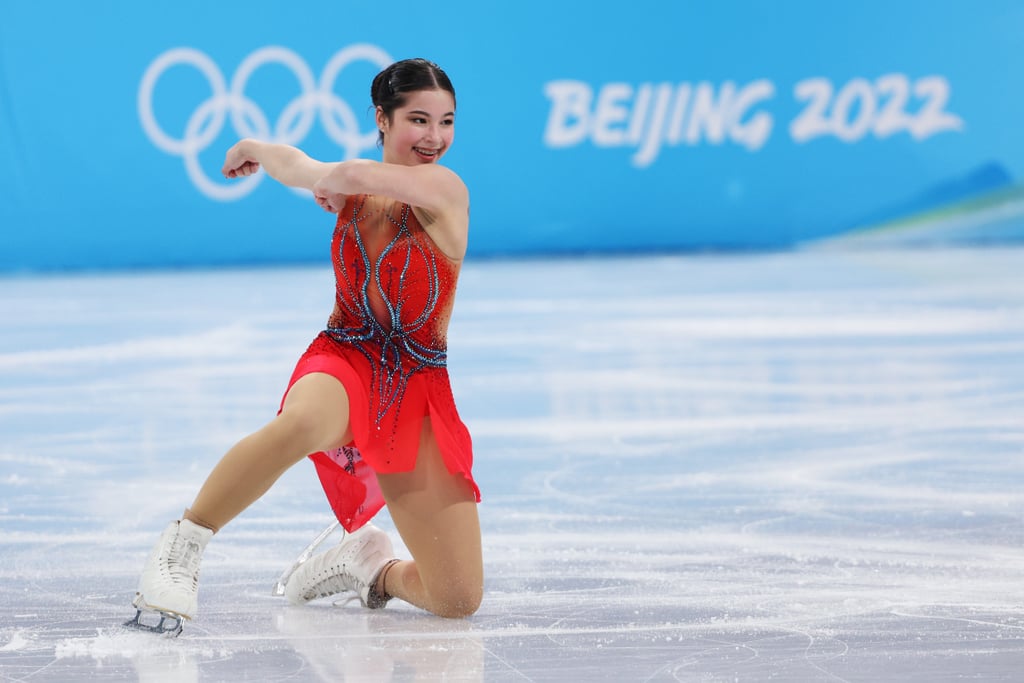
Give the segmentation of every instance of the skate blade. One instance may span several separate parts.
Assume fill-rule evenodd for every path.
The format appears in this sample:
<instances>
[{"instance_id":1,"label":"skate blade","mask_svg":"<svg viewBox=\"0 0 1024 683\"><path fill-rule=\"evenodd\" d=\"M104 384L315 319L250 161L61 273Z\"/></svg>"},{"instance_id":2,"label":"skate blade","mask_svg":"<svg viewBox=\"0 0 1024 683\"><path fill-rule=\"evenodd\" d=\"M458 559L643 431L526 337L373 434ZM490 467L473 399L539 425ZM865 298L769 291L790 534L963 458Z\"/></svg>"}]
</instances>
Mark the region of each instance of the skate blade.
<instances>
[{"instance_id":1,"label":"skate blade","mask_svg":"<svg viewBox=\"0 0 1024 683\"><path fill-rule=\"evenodd\" d=\"M296 570L313 555L316 550L340 525L339 521L334 521L317 535L313 540L300 554L289 568L285 570L275 583L271 591L271 595L278 597L285 595L285 585Z\"/></svg>"},{"instance_id":2,"label":"skate blade","mask_svg":"<svg viewBox=\"0 0 1024 683\"><path fill-rule=\"evenodd\" d=\"M145 610L138 608L134 618L124 622L123 626L160 635L171 638L176 637L182 633L183 629L184 618L180 615L170 612Z\"/></svg>"}]
</instances>

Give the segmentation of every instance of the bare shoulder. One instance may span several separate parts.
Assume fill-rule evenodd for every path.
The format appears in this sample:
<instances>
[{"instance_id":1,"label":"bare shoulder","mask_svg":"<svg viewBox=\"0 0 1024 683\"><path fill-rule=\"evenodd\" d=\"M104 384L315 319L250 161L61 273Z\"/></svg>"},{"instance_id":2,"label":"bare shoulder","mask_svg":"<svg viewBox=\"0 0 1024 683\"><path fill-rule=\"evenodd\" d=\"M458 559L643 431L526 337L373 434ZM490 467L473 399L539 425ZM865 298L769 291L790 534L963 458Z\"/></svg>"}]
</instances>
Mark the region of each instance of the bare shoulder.
<instances>
[{"instance_id":1,"label":"bare shoulder","mask_svg":"<svg viewBox=\"0 0 1024 683\"><path fill-rule=\"evenodd\" d=\"M469 190L459 175L448 167L437 164L421 166L416 168L422 176L429 178L429 184L432 190L438 194L443 203L451 206L440 207L458 211L469 205Z\"/></svg>"},{"instance_id":2,"label":"bare shoulder","mask_svg":"<svg viewBox=\"0 0 1024 683\"><path fill-rule=\"evenodd\" d=\"M439 249L452 261L461 261L466 251L468 243L469 213L469 190L458 174L449 168L438 164L413 167L418 176L425 181L420 189L429 191L429 201L411 202L416 217Z\"/></svg>"}]
</instances>

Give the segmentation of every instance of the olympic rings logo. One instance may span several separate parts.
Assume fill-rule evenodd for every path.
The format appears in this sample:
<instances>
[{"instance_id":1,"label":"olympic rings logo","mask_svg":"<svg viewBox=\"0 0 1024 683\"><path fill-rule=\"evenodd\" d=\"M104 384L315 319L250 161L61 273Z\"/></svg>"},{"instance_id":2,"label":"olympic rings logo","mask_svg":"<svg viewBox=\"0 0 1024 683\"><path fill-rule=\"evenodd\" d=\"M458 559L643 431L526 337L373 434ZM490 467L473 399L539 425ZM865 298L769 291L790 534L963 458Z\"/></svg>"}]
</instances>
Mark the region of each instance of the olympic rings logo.
<instances>
[{"instance_id":1,"label":"olympic rings logo","mask_svg":"<svg viewBox=\"0 0 1024 683\"><path fill-rule=\"evenodd\" d=\"M376 144L378 130L360 133L357 118L350 106L332 91L340 71L353 62L365 59L383 69L394 61L385 51L371 44L355 44L340 50L328 61L318 83L309 67L299 55L284 47L270 46L254 51L240 64L228 88L223 74L212 59L200 50L184 47L168 50L153 61L143 75L138 94L138 112L143 129L155 146L169 154L182 157L189 177L197 188L208 197L222 201L236 200L252 192L265 175L260 173L229 184L214 182L200 166L199 155L218 138L228 117L239 137L252 137L267 141L296 145L309 133L318 115L324 130L331 139L344 149L344 158L353 158ZM183 138L169 136L158 123L153 110L153 93L163 73L175 65L191 65L205 77L212 92L210 97L198 105L187 121ZM244 94L248 80L257 69L266 64L281 64L292 71L302 92L285 106L272 128L269 120L258 104Z\"/></svg>"}]
</instances>

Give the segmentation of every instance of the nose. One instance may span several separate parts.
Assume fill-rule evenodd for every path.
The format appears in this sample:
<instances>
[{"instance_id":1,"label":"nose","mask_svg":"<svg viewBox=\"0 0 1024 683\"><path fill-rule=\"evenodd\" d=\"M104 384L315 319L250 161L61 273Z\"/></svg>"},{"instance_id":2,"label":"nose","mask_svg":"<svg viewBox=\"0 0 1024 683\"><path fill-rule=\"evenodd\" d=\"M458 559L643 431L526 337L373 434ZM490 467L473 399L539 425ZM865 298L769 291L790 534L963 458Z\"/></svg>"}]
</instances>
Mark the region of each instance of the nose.
<instances>
[{"instance_id":1,"label":"nose","mask_svg":"<svg viewBox=\"0 0 1024 683\"><path fill-rule=\"evenodd\" d=\"M430 142L438 142L441 140L440 127L438 123L432 123L427 126L425 135L425 139Z\"/></svg>"}]
</instances>

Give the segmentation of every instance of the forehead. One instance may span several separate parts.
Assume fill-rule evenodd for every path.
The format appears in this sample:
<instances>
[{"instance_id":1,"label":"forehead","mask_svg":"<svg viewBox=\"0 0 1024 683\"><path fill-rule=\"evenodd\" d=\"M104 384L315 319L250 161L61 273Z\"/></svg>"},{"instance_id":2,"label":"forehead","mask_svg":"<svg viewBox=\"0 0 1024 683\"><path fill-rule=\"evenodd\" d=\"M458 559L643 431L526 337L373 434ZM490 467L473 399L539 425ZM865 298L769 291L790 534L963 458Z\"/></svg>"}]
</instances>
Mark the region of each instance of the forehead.
<instances>
[{"instance_id":1,"label":"forehead","mask_svg":"<svg viewBox=\"0 0 1024 683\"><path fill-rule=\"evenodd\" d=\"M423 111L436 116L441 116L455 111L454 99L447 90L435 89L437 90L421 90L405 93L405 103L398 111L415 110Z\"/></svg>"}]
</instances>

